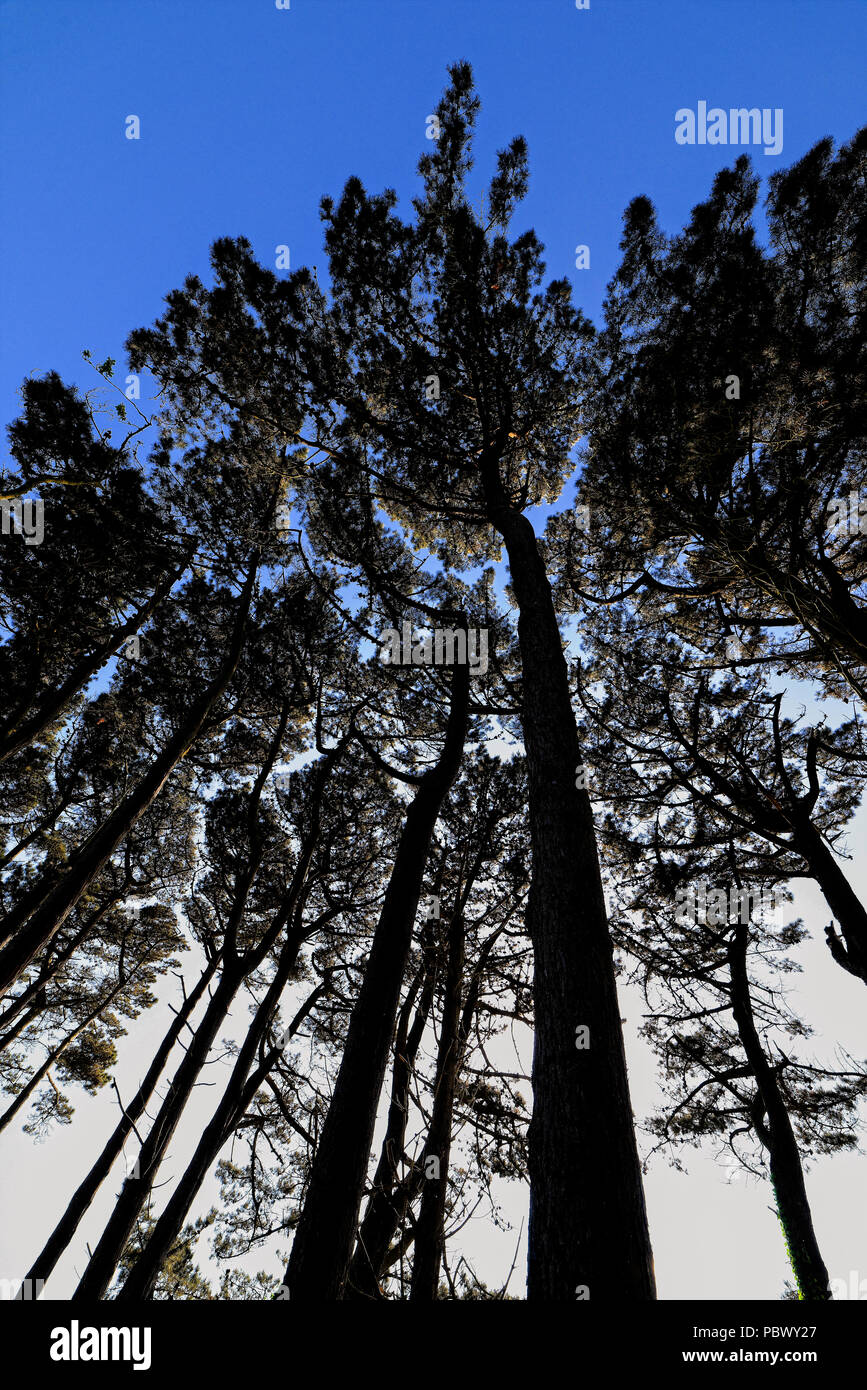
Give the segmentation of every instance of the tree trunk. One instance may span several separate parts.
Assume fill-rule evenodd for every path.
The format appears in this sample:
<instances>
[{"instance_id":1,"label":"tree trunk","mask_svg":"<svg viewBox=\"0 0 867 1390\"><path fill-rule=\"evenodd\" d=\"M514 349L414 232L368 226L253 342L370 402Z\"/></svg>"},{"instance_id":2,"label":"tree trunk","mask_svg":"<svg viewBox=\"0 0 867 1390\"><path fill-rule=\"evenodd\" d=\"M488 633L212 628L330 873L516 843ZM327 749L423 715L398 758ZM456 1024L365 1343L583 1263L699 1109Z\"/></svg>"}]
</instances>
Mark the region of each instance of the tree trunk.
<instances>
[{"instance_id":1,"label":"tree trunk","mask_svg":"<svg viewBox=\"0 0 867 1390\"><path fill-rule=\"evenodd\" d=\"M810 585L797 574L789 572L774 564L767 552L757 547L745 550L718 527L706 528L708 540L721 544L724 561L735 564L749 581L766 590L771 588L796 621L814 640L831 663L840 669L839 657L841 653L849 656L856 667L862 670L867 662L867 611L853 599L851 590L830 561L820 566L828 585L827 591ZM863 689L849 671L843 671L858 695L863 695Z\"/></svg>"},{"instance_id":2,"label":"tree trunk","mask_svg":"<svg viewBox=\"0 0 867 1390\"><path fill-rule=\"evenodd\" d=\"M406 1048L401 1048L402 1036L399 1028L395 1043L395 1085L387 1130L368 1208L360 1230L345 1297L384 1298L379 1283L396 1257L392 1244L409 1208L420 1193L424 1179L423 1166L415 1165L402 1180L398 1181L395 1154L402 1153L407 1117L407 1101L413 1066L431 1005L431 999L423 997L408 1037ZM462 1061L479 998L486 960L502 932L497 928L484 944L471 977L461 1017L459 1035ZM413 1239L411 1235L399 1242L399 1249L408 1248ZM432 974L424 989L432 994L434 979ZM387 1148L391 1136L394 1142Z\"/></svg>"},{"instance_id":3,"label":"tree trunk","mask_svg":"<svg viewBox=\"0 0 867 1390\"><path fill-rule=\"evenodd\" d=\"M808 822L795 828L794 845L798 852L803 855L831 910L839 923L845 947L840 962L847 970L867 983L867 912L849 882L833 853L812 824Z\"/></svg>"},{"instance_id":4,"label":"tree trunk","mask_svg":"<svg viewBox=\"0 0 867 1390\"><path fill-rule=\"evenodd\" d=\"M444 1231L454 1099L462 1053L460 1032L465 930L462 916L457 912L449 929L448 958L432 1115L421 1163L423 1175L422 1199L415 1229L410 1301L428 1301L437 1299L440 1266L444 1244ZM431 1160L436 1160L436 1171L431 1171Z\"/></svg>"},{"instance_id":5,"label":"tree trunk","mask_svg":"<svg viewBox=\"0 0 867 1390\"><path fill-rule=\"evenodd\" d=\"M253 1100L264 1078L279 1057L280 1049L275 1049L249 1078L250 1069L278 1005L289 976L297 961L302 941L301 934L292 934L285 943L275 975L247 1033L216 1111L202 1133L193 1155L138 1257L131 1266L116 1301L142 1301L150 1298L164 1261L182 1227L190 1207L220 1150ZM313 994L293 1021L288 1033L293 1034L326 987L323 983Z\"/></svg>"},{"instance_id":6,"label":"tree trunk","mask_svg":"<svg viewBox=\"0 0 867 1390\"><path fill-rule=\"evenodd\" d=\"M821 1255L813 1226L798 1146L774 1070L769 1064L754 1022L746 964L748 925L738 926L728 948L734 1020L767 1117L766 1126L758 1116L757 1131L769 1155L770 1174L778 1205L778 1212L793 1270L803 1299L811 1301L826 1301L830 1299L828 1272Z\"/></svg>"},{"instance_id":7,"label":"tree trunk","mask_svg":"<svg viewBox=\"0 0 867 1390\"><path fill-rule=\"evenodd\" d=\"M150 1294L164 1260L211 1162L250 1102L276 1057L261 1065L248 1082L247 1076L260 1041L263 1037L306 935L300 928L287 937L273 980L245 1037L221 1103L205 1131L182 1178L128 1276L119 1295L128 1298L146 1298ZM343 753L349 738L344 738L321 759L310 801L310 824L301 846L291 883L273 920L257 946L248 950L234 968L235 990L243 977L258 968L298 908L320 831L322 801L329 777ZM288 714L287 704L268 758L254 788L250 803L257 803L266 773L272 766L282 740ZM226 938L234 937L254 875L249 869L243 876L243 896L236 901ZM152 1179L166 1146L162 1145L155 1160L142 1149L141 1167L146 1163ZM304 1010L293 1023L298 1027L304 1015ZM161 1121L162 1111L152 1129L152 1135Z\"/></svg>"},{"instance_id":8,"label":"tree trunk","mask_svg":"<svg viewBox=\"0 0 867 1390\"><path fill-rule=\"evenodd\" d=\"M391 1096L385 1132L365 1214L359 1228L356 1245L344 1294L345 1299L381 1299L383 1295L379 1285L389 1248L401 1217L396 1192L399 1185L398 1162L403 1153L408 1115L410 1085L415 1061L432 1005L436 971L436 951L428 946L425 952L425 960L408 993L400 1012L395 1039ZM420 989L420 998L413 1016L413 1009Z\"/></svg>"},{"instance_id":9,"label":"tree trunk","mask_svg":"<svg viewBox=\"0 0 867 1390\"><path fill-rule=\"evenodd\" d=\"M113 653L121 641L138 630L148 619L185 571L187 564L186 559L183 565L162 579L147 602L127 620L115 627L93 651L85 654L58 687L42 691L30 716L22 719L20 709L0 725L0 765L22 748L30 744L58 718L78 691L82 689L101 668Z\"/></svg>"},{"instance_id":10,"label":"tree trunk","mask_svg":"<svg viewBox=\"0 0 867 1390\"><path fill-rule=\"evenodd\" d=\"M127 1138L134 1130L136 1122L144 1112L177 1040L213 977L220 958L215 956L208 964L190 995L186 998L165 1035L137 1092L123 1112L121 1118L96 1161L73 1195L63 1215L25 1278L47 1281L64 1251L72 1239L81 1220L120 1153Z\"/></svg>"},{"instance_id":11,"label":"tree trunk","mask_svg":"<svg viewBox=\"0 0 867 1390\"><path fill-rule=\"evenodd\" d=\"M140 1174L126 1179L101 1237L71 1300L103 1299L155 1179L158 1168L169 1145L218 1031L224 1020L242 980L242 974L235 970L223 974L209 1002L202 1021L194 1034L140 1151L138 1165Z\"/></svg>"},{"instance_id":12,"label":"tree trunk","mask_svg":"<svg viewBox=\"0 0 867 1390\"><path fill-rule=\"evenodd\" d=\"M284 1281L292 1301L328 1301L342 1299L354 1243L377 1110L397 1014L429 846L438 814L460 765L468 720L469 668L455 664L449 718L443 750L436 766L424 774L409 806L359 994L353 1011L331 1102L314 1160L307 1195L298 1223Z\"/></svg>"},{"instance_id":13,"label":"tree trunk","mask_svg":"<svg viewBox=\"0 0 867 1390\"><path fill-rule=\"evenodd\" d=\"M228 687L241 655L257 567L253 564L241 595L232 636L226 656L216 677L193 705L187 721L174 736L135 789L127 795L106 820L73 855L59 882L54 880L24 898L17 908L10 912L1 924L7 943L0 951L0 997L4 994L58 930L75 904L131 828L157 797L174 768L194 744L211 710Z\"/></svg>"},{"instance_id":14,"label":"tree trunk","mask_svg":"<svg viewBox=\"0 0 867 1390\"><path fill-rule=\"evenodd\" d=\"M141 963L131 975L119 979L117 983L107 995L85 1016L83 1020L52 1048L41 1065L37 1068L27 1083L0 1117L0 1133L4 1130L27 1102L51 1068L80 1034L103 1013L145 962Z\"/></svg>"},{"instance_id":15,"label":"tree trunk","mask_svg":"<svg viewBox=\"0 0 867 1390\"><path fill-rule=\"evenodd\" d=\"M45 1007L45 988L110 908L123 897L123 893L113 894L88 918L61 949L51 953L51 949L42 957L39 973L20 994L10 1001L0 1016L0 1028L17 1017L26 1009L24 1024L20 1019L15 1025L0 1036L0 1053L4 1050L26 1024Z\"/></svg>"},{"instance_id":16,"label":"tree trunk","mask_svg":"<svg viewBox=\"0 0 867 1390\"><path fill-rule=\"evenodd\" d=\"M529 782L529 815L533 866L526 918L534 949L535 1042L533 1064L533 1109L529 1132L530 1208L528 1234L528 1301L571 1301L577 1297L618 1303L656 1298L653 1263L629 1091L614 968L589 794L575 786L580 753L561 641L550 586L530 522L506 503L494 461L484 472L490 519L504 539L519 613L518 629L523 671L523 727ZM576 1028L590 1030L576 1039Z\"/></svg>"}]
</instances>

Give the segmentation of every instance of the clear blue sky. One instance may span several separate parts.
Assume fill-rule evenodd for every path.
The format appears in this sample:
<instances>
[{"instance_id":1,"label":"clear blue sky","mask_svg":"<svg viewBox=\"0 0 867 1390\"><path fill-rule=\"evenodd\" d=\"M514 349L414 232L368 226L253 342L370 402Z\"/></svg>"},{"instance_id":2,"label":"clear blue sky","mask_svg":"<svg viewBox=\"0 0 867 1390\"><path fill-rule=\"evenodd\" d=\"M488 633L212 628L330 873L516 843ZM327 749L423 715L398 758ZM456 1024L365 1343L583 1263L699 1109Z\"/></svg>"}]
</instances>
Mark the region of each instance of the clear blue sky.
<instances>
[{"instance_id":1,"label":"clear blue sky","mask_svg":"<svg viewBox=\"0 0 867 1390\"><path fill-rule=\"evenodd\" d=\"M393 185L406 203L415 191L415 164L426 147L425 120L441 95L449 63L464 57L472 62L482 103L477 145L477 189L489 181L493 152L519 133L529 140L532 187L515 226L533 225L546 245L549 274L572 276L578 304L594 319L617 261L622 209L639 192L652 197L668 230L677 230L740 148L675 144L675 110L708 106L784 109L784 146L777 158L753 150L760 174L785 167L826 134L846 141L867 118L864 101L867 5L860 0L592 0L585 12L569 0L293 0L287 12L268 0L0 0L0 324L0 414L5 425L17 412L17 390L24 375L53 369L85 388L97 382L81 361L81 348L120 358L126 334L160 313L162 297L192 271L207 276L209 244L218 236L243 234L271 266L277 244L289 244L293 266L324 262L317 202L357 173L371 191ZM647 1182L661 1293L665 1297L778 1297L788 1270L766 1189L722 1185L718 1172L696 1159L689 1179L658 1166ZM6 1154L20 1173L0 1271L15 1273L52 1226L115 1115L111 1096L77 1099L77 1122L36 1151L20 1130L7 1138ZM820 937L827 909L808 887L796 902L816 936L797 997L818 1031L818 1051L831 1055L835 1037L863 1052L863 992L830 962ZM847 1277L867 1245L861 1159L847 1157L819 1162L810 1188L817 1225L833 1277ZM635 1110L644 1115L656 1102L652 1069L635 1036L641 1001L625 999ZM105 1192L80 1235L93 1240L112 1194ZM54 1295L68 1296L80 1241ZM591 246L590 270L574 269L577 243ZM131 1084L138 1062L122 1054L121 1082ZM128 115L141 118L141 140L123 135ZM161 1032L164 1018L140 1025ZM863 868L852 882L864 892Z\"/></svg>"},{"instance_id":2,"label":"clear blue sky","mask_svg":"<svg viewBox=\"0 0 867 1390\"><path fill-rule=\"evenodd\" d=\"M755 152L762 172L790 162L826 133L845 140L865 120L864 55L867 50L867 5L860 0L595 0L582 12L569 0L292 0L288 12L258 0L0 0L0 174L5 212L0 230L0 415L5 424L17 410L16 390L24 374L55 368L68 378L92 385L79 352L118 356L127 331L154 319L164 294L192 270L206 273L208 245L219 235L246 234L259 255L273 265L275 245L289 244L293 265L322 262L318 200L356 172L371 190L391 184L406 199L414 192L416 159L426 146L424 122L445 84L447 63L466 56L474 66L482 102L476 174L486 182L492 153L519 132L528 138L533 183L521 217L544 238L551 274L573 274L579 304L594 318L616 261L622 209L640 191L657 201L665 226L676 229L707 190L713 171L741 152L726 146L680 147L674 141L674 110L706 100L709 105L784 108L784 148L778 158ZM574 271L574 246L591 246L591 269ZM141 140L126 140L124 121L130 113L141 117Z\"/></svg>"}]
</instances>

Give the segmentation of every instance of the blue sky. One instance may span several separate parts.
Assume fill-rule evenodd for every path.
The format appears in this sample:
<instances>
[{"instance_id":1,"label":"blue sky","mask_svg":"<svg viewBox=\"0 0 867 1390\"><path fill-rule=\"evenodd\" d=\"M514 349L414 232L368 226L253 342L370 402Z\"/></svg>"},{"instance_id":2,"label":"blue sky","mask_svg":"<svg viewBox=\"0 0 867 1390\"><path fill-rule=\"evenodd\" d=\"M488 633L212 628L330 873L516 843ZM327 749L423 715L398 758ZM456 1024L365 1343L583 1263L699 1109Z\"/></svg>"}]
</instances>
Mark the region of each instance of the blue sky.
<instances>
[{"instance_id":1,"label":"blue sky","mask_svg":"<svg viewBox=\"0 0 867 1390\"><path fill-rule=\"evenodd\" d=\"M617 265L622 209L639 192L654 199L664 228L675 232L741 148L676 144L675 111L698 105L784 109L784 145L778 157L752 151L760 175L790 164L825 134L846 141L863 122L867 5L859 0L595 0L579 11L572 0L292 0L288 11L259 0L0 0L0 188L5 212L0 229L0 413L5 424L17 413L17 390L24 375L54 369L86 389L99 381L82 363L81 349L120 359L127 332L155 319L164 295L192 271L207 277L209 244L219 236L244 234L269 265L279 244L290 245L291 265L324 264L317 202L357 173L370 191L395 186L406 208L416 188L415 165L425 148L425 120L441 95L450 61L470 59L482 104L476 148L475 189L487 185L495 152L518 133L528 138L532 183L513 230L533 225L546 246L549 275L572 277L577 303L597 322L605 285ZM766 1189L722 1185L718 1172L696 1159L689 1179L659 1166L647 1180L660 1291L664 1297L778 1297L788 1272ZM78 1102L91 1115L36 1151L19 1131L5 1142L27 1192L16 1190L15 1211L0 1269L16 1271L54 1223L114 1114L112 1097ZM796 902L817 935L806 956L801 1003L827 1056L839 1037L857 1053L863 1037L862 990L829 961L820 936L828 910L810 888ZM847 1277L867 1241L860 1159L846 1157L818 1164L810 1188L819 1233L833 1277ZM645 1114L655 1101L652 1071L635 1035L641 1001L625 1001L636 1114ZM111 1196L104 1193L83 1236L93 1239ZM53 1296L68 1295L81 1243ZM575 270L575 245L590 246L590 269ZM141 139L125 139L127 116L140 117ZM141 1023L140 1039L161 1032L165 1019ZM137 1062L122 1057L121 1081L131 1083ZM864 893L864 869L851 880Z\"/></svg>"},{"instance_id":2,"label":"blue sky","mask_svg":"<svg viewBox=\"0 0 867 1390\"><path fill-rule=\"evenodd\" d=\"M493 152L519 132L529 141L532 179L518 222L535 226L546 245L551 275L572 274L579 304L594 319L617 259L622 209L635 194L648 193L659 207L663 225L674 231L708 190L712 174L740 149L676 145L674 111L697 104L784 108L784 150L778 157L755 153L761 173L791 162L825 134L847 139L864 120L863 55L867 48L867 4L851 0L592 0L589 10L576 10L573 0L293 0L287 12L259 0L1 0L0 163L5 214L0 232L0 313L5 328L0 359L0 413L5 424L17 411L17 389L24 374L51 369L89 386L80 350L118 357L127 331L154 319L164 294L192 270L206 274L208 247L217 236L243 234L272 266L277 244L289 244L292 264L323 263L317 201L356 172L371 191L391 184L407 200L415 190L415 163L426 145L425 122L445 84L447 63L464 56L473 63L482 102L476 171L480 188L488 180ZM576 271L574 247L590 245L590 270ZM125 139L125 118L140 116L141 140Z\"/></svg>"}]
</instances>

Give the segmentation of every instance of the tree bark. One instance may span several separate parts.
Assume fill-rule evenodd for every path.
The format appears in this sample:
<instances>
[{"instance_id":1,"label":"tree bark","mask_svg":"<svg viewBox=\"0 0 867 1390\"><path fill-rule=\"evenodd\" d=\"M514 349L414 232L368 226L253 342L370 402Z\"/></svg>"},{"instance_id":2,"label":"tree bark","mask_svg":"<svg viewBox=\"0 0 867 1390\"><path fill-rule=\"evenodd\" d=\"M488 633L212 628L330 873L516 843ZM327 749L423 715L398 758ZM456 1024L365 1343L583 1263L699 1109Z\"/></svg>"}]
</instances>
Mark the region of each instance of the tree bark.
<instances>
[{"instance_id":1,"label":"tree bark","mask_svg":"<svg viewBox=\"0 0 867 1390\"><path fill-rule=\"evenodd\" d=\"M352 1014L334 1091L312 1167L308 1191L296 1231L284 1281L292 1301L328 1301L342 1299L352 1254L376 1117L408 956L429 846L439 811L459 768L467 729L469 696L469 667L454 665L451 706L443 749L437 764L424 775L409 806L359 994Z\"/></svg>"},{"instance_id":2,"label":"tree bark","mask_svg":"<svg viewBox=\"0 0 867 1390\"><path fill-rule=\"evenodd\" d=\"M518 630L523 672L522 720L528 770L532 873L526 920L534 948L535 1044L533 1062L533 1111L529 1131L530 1208L527 1301L570 1301L578 1297L611 1302L655 1299L654 1271L630 1099L615 975L589 794L575 785L580 752L565 663L550 585L530 522L507 503L494 460L482 465L489 516L505 542L519 614ZM576 1028L589 1028L589 1047L578 1050Z\"/></svg>"},{"instance_id":3,"label":"tree bark","mask_svg":"<svg viewBox=\"0 0 867 1390\"><path fill-rule=\"evenodd\" d=\"M233 632L226 655L217 675L192 707L188 719L174 736L135 789L124 798L107 819L73 855L60 881L53 880L26 897L0 924L7 943L0 951L0 997L4 994L58 930L75 904L131 828L157 797L174 768L194 744L210 712L228 687L241 655L257 567L254 562L241 594Z\"/></svg>"},{"instance_id":4,"label":"tree bark","mask_svg":"<svg viewBox=\"0 0 867 1390\"><path fill-rule=\"evenodd\" d=\"M192 1202L218 1154L251 1103L264 1078L279 1057L280 1049L274 1049L250 1078L250 1069L299 954L303 936L296 933L289 937L284 945L276 973L247 1033L216 1111L207 1125L185 1170L138 1257L130 1268L116 1301L142 1301L151 1297L163 1263L182 1227ZM292 1035L324 989L324 984L314 992L287 1032Z\"/></svg>"},{"instance_id":5,"label":"tree bark","mask_svg":"<svg viewBox=\"0 0 867 1390\"><path fill-rule=\"evenodd\" d=\"M408 1113L410 1085L415 1061L432 1005L436 973L436 951L428 946L425 953L426 958L408 993L400 1012L395 1039L391 1095L386 1127L370 1196L359 1230L344 1294L345 1299L383 1299L379 1283L389 1248L400 1219L398 1167L404 1148ZM412 1013L418 995L418 1008Z\"/></svg>"},{"instance_id":6,"label":"tree bark","mask_svg":"<svg viewBox=\"0 0 867 1390\"><path fill-rule=\"evenodd\" d=\"M203 1018L193 1036L139 1153L139 1175L127 1177L99 1241L72 1297L75 1302L104 1298L119 1260L130 1238L153 1183L161 1161L169 1145L219 1029L225 1018L242 980L242 974L236 969L223 974L209 1002Z\"/></svg>"},{"instance_id":7,"label":"tree bark","mask_svg":"<svg viewBox=\"0 0 867 1390\"><path fill-rule=\"evenodd\" d=\"M463 1049L460 1033L465 931L464 922L460 913L456 913L449 930L448 956L432 1115L421 1163L423 1177L422 1198L415 1229L410 1301L428 1301L437 1299L440 1266L444 1245L444 1231L454 1099ZM428 1172L430 1159L436 1159L436 1172Z\"/></svg>"},{"instance_id":8,"label":"tree bark","mask_svg":"<svg viewBox=\"0 0 867 1390\"><path fill-rule=\"evenodd\" d=\"M41 692L36 702L36 707L29 717L21 718L23 711L18 710L0 726L0 765L22 748L28 746L58 718L70 701L104 665L121 641L138 630L148 619L185 571L187 564L186 559L183 565L162 579L147 602L128 619L114 628L93 651L85 654L58 687Z\"/></svg>"},{"instance_id":9,"label":"tree bark","mask_svg":"<svg viewBox=\"0 0 867 1390\"><path fill-rule=\"evenodd\" d=\"M200 1000L217 969L219 957L214 957L203 972L190 995L186 998L165 1035L137 1092L123 1112L122 1116L97 1159L73 1195L63 1215L40 1253L33 1262L26 1278L47 1281L64 1251L72 1239L81 1220L120 1153L127 1138L134 1131L136 1122L144 1112L177 1040Z\"/></svg>"},{"instance_id":10,"label":"tree bark","mask_svg":"<svg viewBox=\"0 0 867 1390\"><path fill-rule=\"evenodd\" d=\"M290 885L277 913L257 946L238 957L232 946L233 966L220 982L139 1156L140 1178L138 1187L131 1187L128 1178L93 1260L99 1258L92 1279L89 1268L74 1297L102 1297L134 1227L137 1218L221 1022L243 978L259 967L298 907L320 830L322 800L329 777L348 741L344 739L322 759L312 793L310 826L302 844ZM140 1268L132 1285L150 1289L157 1278L161 1264L208 1167L202 1168L203 1158L215 1141L219 1152L223 1118L212 1119L180 1184L180 1193L163 1225L152 1251L148 1241L140 1258ZM304 934L299 932L287 941L278 970L244 1042L227 1089L229 1113L250 1067L258 1038L262 1036L294 962ZM240 877L241 886L226 933L226 940L233 943L255 872L251 863ZM285 729L289 704L283 708L280 726L251 796L251 805L258 802L265 776L275 760ZM182 1217L175 1230L170 1229L179 1209ZM217 1003L222 992L226 1003Z\"/></svg>"},{"instance_id":11,"label":"tree bark","mask_svg":"<svg viewBox=\"0 0 867 1390\"><path fill-rule=\"evenodd\" d=\"M821 1255L814 1229L797 1142L774 1069L770 1066L755 1025L752 1009L746 963L748 924L738 925L728 948L734 1020L767 1118L766 1124L757 1116L757 1132L769 1155L770 1176L778 1204L778 1212L793 1270L803 1299L811 1301L826 1301L830 1299L828 1272Z\"/></svg>"},{"instance_id":12,"label":"tree bark","mask_svg":"<svg viewBox=\"0 0 867 1390\"><path fill-rule=\"evenodd\" d=\"M805 859L829 906L839 924L845 946L845 961L841 961L847 970L867 983L867 912L830 849L814 826L809 821L794 828L794 846Z\"/></svg>"}]
</instances>

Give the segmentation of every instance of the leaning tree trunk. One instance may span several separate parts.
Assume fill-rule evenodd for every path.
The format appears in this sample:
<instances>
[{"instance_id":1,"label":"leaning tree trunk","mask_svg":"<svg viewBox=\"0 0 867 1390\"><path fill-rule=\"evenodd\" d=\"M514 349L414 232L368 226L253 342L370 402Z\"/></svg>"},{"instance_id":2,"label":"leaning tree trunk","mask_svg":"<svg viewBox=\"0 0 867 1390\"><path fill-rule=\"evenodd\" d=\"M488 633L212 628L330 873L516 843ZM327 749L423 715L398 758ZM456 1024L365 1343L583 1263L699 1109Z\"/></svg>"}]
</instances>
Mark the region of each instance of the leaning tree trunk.
<instances>
[{"instance_id":1,"label":"leaning tree trunk","mask_svg":"<svg viewBox=\"0 0 867 1390\"><path fill-rule=\"evenodd\" d=\"M129 975L120 977L114 987L84 1017L74 1028L51 1049L39 1067L35 1069L29 1080L0 1117L0 1133L4 1130L27 1103L41 1082L77 1038L108 1009L115 998L120 994L127 984L133 981L137 972L146 962L142 961Z\"/></svg>"},{"instance_id":2,"label":"leaning tree trunk","mask_svg":"<svg viewBox=\"0 0 867 1390\"><path fill-rule=\"evenodd\" d=\"M176 1130L218 1032L227 1015L244 974L237 968L224 972L209 1002L203 1018L191 1040L138 1156L138 1173L127 1177L99 1240L71 1301L103 1299L155 1179L158 1168Z\"/></svg>"},{"instance_id":3,"label":"leaning tree trunk","mask_svg":"<svg viewBox=\"0 0 867 1390\"><path fill-rule=\"evenodd\" d=\"M461 995L463 979L465 930L462 914L456 913L449 930L447 968L432 1114L421 1163L424 1180L419 1214L415 1226L410 1301L428 1301L437 1299L440 1266L444 1247L444 1229L454 1100L462 1055L461 1022Z\"/></svg>"},{"instance_id":4,"label":"leaning tree trunk","mask_svg":"<svg viewBox=\"0 0 867 1390\"><path fill-rule=\"evenodd\" d=\"M424 1182L424 1165L414 1165L402 1180L397 1179L396 1158L402 1153L409 1106L409 1091L415 1059L430 1010L435 974L432 969L408 1035L399 1025L395 1041L394 1082L388 1121L372 1193L359 1232L345 1297L383 1299L380 1282L386 1275L394 1256L392 1245L411 1205L417 1198ZM460 1053L458 1068L462 1062L479 998L486 961L502 930L497 928L485 942L471 976L459 1027Z\"/></svg>"},{"instance_id":5,"label":"leaning tree trunk","mask_svg":"<svg viewBox=\"0 0 867 1390\"><path fill-rule=\"evenodd\" d=\"M451 706L443 749L437 764L420 778L418 789L408 808L399 845L356 1004L353 1009L332 1099L314 1159L307 1194L297 1228L284 1281L292 1301L328 1301L342 1299L352 1254L378 1106L406 968L426 861L436 819L460 765L468 720L469 672L467 665L454 666Z\"/></svg>"},{"instance_id":6,"label":"leaning tree trunk","mask_svg":"<svg viewBox=\"0 0 867 1390\"><path fill-rule=\"evenodd\" d=\"M589 794L575 784L580 754L566 665L549 581L530 522L507 503L494 460L482 465L490 520L504 539L519 614L518 629L523 675L522 721L528 773L532 874L526 918L534 949L535 1041L533 1063L533 1109L529 1132L530 1207L528 1233L528 1300L569 1301L577 1297L612 1302L655 1299L655 1278L630 1098L613 961Z\"/></svg>"},{"instance_id":7,"label":"leaning tree trunk","mask_svg":"<svg viewBox=\"0 0 867 1390\"><path fill-rule=\"evenodd\" d=\"M813 824L808 820L795 826L794 846L805 859L829 906L840 926L842 942L830 931L829 942L835 958L848 972L855 975L867 983L867 912L836 859Z\"/></svg>"},{"instance_id":8,"label":"leaning tree trunk","mask_svg":"<svg viewBox=\"0 0 867 1390\"><path fill-rule=\"evenodd\" d=\"M275 1048L250 1076L250 1069L305 940L316 927L303 931L300 921L287 933L273 978L247 1032L222 1097L164 1211L131 1268L117 1297L126 1300L149 1299L164 1261L207 1172L225 1142L252 1101L263 1079L268 1075L280 1052ZM343 754L349 738L344 738L321 759L310 803L310 820L288 889L275 916L257 948L244 957L239 968L245 975L258 968L275 944L280 932L296 918L320 831L322 803L329 778ZM295 1018L288 1032L292 1036L323 991L324 985L315 990ZM285 728L286 710L267 767L271 766ZM257 786L261 791L264 769Z\"/></svg>"},{"instance_id":9,"label":"leaning tree trunk","mask_svg":"<svg viewBox=\"0 0 867 1390\"><path fill-rule=\"evenodd\" d=\"M164 1262L198 1192L220 1150L232 1134L279 1057L281 1048L273 1048L251 1076L250 1072L256 1053L264 1039L289 977L297 961L305 933L295 932L285 942L274 978L245 1038L217 1108L207 1125L185 1170L141 1251L131 1266L115 1301L142 1301L150 1298ZM293 1036L327 987L324 982L311 994L286 1031L285 1038Z\"/></svg>"},{"instance_id":10,"label":"leaning tree trunk","mask_svg":"<svg viewBox=\"0 0 867 1390\"><path fill-rule=\"evenodd\" d=\"M769 1063L756 1028L752 1010L746 963L748 925L744 924L737 927L728 947L729 969L732 987L732 1009L739 1036L755 1081L766 1118L766 1124L757 1116L757 1132L768 1152L771 1182L777 1199L778 1213L794 1274L803 1300L826 1301L830 1299L828 1272L821 1255L814 1229L797 1142L775 1072Z\"/></svg>"},{"instance_id":11,"label":"leaning tree trunk","mask_svg":"<svg viewBox=\"0 0 867 1390\"><path fill-rule=\"evenodd\" d=\"M24 1026L40 1013L46 1006L45 987L52 981L63 966L114 905L124 897L125 890L109 896L59 950L55 950L57 939L56 934L40 961L39 972L22 991L20 995L10 1000L0 1016L0 1028L13 1019L19 1020L0 1036L0 1053L18 1036Z\"/></svg>"},{"instance_id":12,"label":"leaning tree trunk","mask_svg":"<svg viewBox=\"0 0 867 1390\"><path fill-rule=\"evenodd\" d=\"M390 1244L399 1223L398 1162L403 1154L410 1103L410 1088L415 1061L432 1006L436 974L436 951L429 946L425 950L425 959L409 990L399 1015L394 1045L391 1095L385 1130L368 1203L358 1231L355 1249L344 1294L345 1299L383 1299L380 1282Z\"/></svg>"},{"instance_id":13,"label":"leaning tree trunk","mask_svg":"<svg viewBox=\"0 0 867 1390\"><path fill-rule=\"evenodd\" d=\"M123 640L140 629L145 624L185 571L187 563L186 559L182 565L162 578L147 601L127 619L113 628L94 649L83 656L59 685L40 692L30 713L25 716L25 710L17 710L0 724L0 765L22 748L32 743L61 715L75 695L97 674Z\"/></svg>"},{"instance_id":14,"label":"leaning tree trunk","mask_svg":"<svg viewBox=\"0 0 867 1390\"><path fill-rule=\"evenodd\" d=\"M186 997L166 1033L136 1094L124 1109L121 1118L96 1161L73 1195L63 1215L28 1272L26 1280L47 1281L120 1153L127 1138L134 1131L136 1122L144 1112L177 1040L213 977L220 959L216 955L207 965L190 995Z\"/></svg>"},{"instance_id":15,"label":"leaning tree trunk","mask_svg":"<svg viewBox=\"0 0 867 1390\"><path fill-rule=\"evenodd\" d=\"M746 578L766 591L770 589L821 649L831 663L840 669L856 694L863 697L864 691L860 680L840 665L840 655L849 656L857 670L862 671L867 663L867 610L853 598L852 590L829 560L819 566L827 586L824 590L805 582L803 578L776 565L762 548L755 546L746 550L718 526L706 527L706 539L717 546L727 566L733 561Z\"/></svg>"},{"instance_id":16,"label":"leaning tree trunk","mask_svg":"<svg viewBox=\"0 0 867 1390\"><path fill-rule=\"evenodd\" d=\"M6 943L0 951L0 997L18 979L44 945L52 939L76 903L131 828L157 798L173 770L194 744L210 712L226 691L240 658L257 569L254 562L240 597L233 632L226 655L216 676L192 707L187 719L136 787L120 803L104 822L74 854L59 881L45 883L44 889L38 888L6 916L0 925Z\"/></svg>"}]
</instances>

